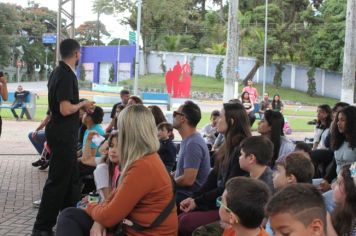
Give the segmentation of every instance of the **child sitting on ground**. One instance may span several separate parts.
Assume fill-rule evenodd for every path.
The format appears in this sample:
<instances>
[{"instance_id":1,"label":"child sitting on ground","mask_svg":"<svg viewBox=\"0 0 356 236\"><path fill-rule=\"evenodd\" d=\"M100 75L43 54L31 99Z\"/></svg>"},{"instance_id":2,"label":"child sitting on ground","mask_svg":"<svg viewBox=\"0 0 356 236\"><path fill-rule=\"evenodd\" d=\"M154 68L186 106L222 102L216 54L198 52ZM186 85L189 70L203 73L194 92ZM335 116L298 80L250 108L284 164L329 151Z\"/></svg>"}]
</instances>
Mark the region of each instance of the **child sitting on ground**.
<instances>
[{"instance_id":1,"label":"child sitting on ground","mask_svg":"<svg viewBox=\"0 0 356 236\"><path fill-rule=\"evenodd\" d=\"M239 158L239 163L242 170L248 171L251 178L258 179L266 183L272 192L274 191L273 182L273 172L268 165L272 159L273 153L273 145L271 141L267 138L263 136L253 136L245 139L241 145L241 154Z\"/></svg>"},{"instance_id":2,"label":"child sitting on ground","mask_svg":"<svg viewBox=\"0 0 356 236\"><path fill-rule=\"evenodd\" d=\"M173 128L172 124L171 124L167 122L162 122L157 126L158 132L158 138L160 142L160 147L158 151L158 153L161 159L169 172L172 171L175 164L177 151L176 147L173 142L172 140L174 139Z\"/></svg>"},{"instance_id":3,"label":"child sitting on ground","mask_svg":"<svg viewBox=\"0 0 356 236\"><path fill-rule=\"evenodd\" d=\"M319 191L315 187L310 184L303 184L295 184L287 186L275 194L271 199L267 205L266 210L268 216L273 230L276 236L286 235L307 236L326 236L327 220L327 213L323 198Z\"/></svg>"},{"instance_id":4,"label":"child sitting on ground","mask_svg":"<svg viewBox=\"0 0 356 236\"><path fill-rule=\"evenodd\" d=\"M231 179L227 182L225 190L222 196L217 199L217 204L220 206L219 213L222 223L229 226L224 230L223 236L233 236L237 235L250 236L268 236L268 235L261 225L265 216L264 211L264 207L267 203L270 195L270 192L267 185L261 181L245 177L236 177Z\"/></svg>"}]
</instances>

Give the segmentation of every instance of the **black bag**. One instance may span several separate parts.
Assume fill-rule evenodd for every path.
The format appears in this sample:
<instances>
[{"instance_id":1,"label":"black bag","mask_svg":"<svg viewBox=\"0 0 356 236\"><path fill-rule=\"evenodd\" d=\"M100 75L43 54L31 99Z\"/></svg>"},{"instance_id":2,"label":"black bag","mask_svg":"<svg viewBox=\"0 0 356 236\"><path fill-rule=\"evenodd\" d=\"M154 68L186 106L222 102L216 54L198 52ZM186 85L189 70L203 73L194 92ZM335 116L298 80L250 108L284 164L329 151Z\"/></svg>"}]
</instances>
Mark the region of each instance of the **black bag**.
<instances>
[{"instance_id":1,"label":"black bag","mask_svg":"<svg viewBox=\"0 0 356 236\"><path fill-rule=\"evenodd\" d=\"M171 178L171 179L173 187L173 196L171 200L166 207L157 217L149 226L143 226L139 224L126 219L125 219L118 224L111 230L110 230L113 234L115 236L124 236L126 235L124 231L124 226L133 228L134 230L139 232L154 228L160 224L167 218L171 211L174 207L176 203L176 199L175 196L176 192L175 183L172 177Z\"/></svg>"}]
</instances>

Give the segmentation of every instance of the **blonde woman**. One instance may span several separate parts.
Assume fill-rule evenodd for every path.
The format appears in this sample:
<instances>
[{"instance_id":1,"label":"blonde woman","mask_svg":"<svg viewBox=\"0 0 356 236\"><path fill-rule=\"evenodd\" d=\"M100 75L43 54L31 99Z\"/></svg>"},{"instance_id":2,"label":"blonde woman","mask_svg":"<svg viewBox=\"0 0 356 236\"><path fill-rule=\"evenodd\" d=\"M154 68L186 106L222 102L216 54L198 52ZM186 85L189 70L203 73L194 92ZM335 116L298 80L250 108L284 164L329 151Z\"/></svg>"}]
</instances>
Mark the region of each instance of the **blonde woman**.
<instances>
[{"instance_id":1,"label":"blonde woman","mask_svg":"<svg viewBox=\"0 0 356 236\"><path fill-rule=\"evenodd\" d=\"M147 227L151 225L156 219L167 207L171 203L174 196L172 183L169 175L157 152L159 145L155 123L152 113L147 108L142 105L133 105L126 108L120 113L118 121L118 152L117 159L111 161L120 163L121 171L119 181L117 188L109 197L105 202L99 204L93 203L89 203L85 209L69 208L63 211L58 219L56 236L106 235L108 228L115 226L124 220L123 230L126 235L176 235L178 226L176 208L173 206L161 223L154 227L140 231L136 230L130 226L131 222Z\"/></svg>"}]
</instances>

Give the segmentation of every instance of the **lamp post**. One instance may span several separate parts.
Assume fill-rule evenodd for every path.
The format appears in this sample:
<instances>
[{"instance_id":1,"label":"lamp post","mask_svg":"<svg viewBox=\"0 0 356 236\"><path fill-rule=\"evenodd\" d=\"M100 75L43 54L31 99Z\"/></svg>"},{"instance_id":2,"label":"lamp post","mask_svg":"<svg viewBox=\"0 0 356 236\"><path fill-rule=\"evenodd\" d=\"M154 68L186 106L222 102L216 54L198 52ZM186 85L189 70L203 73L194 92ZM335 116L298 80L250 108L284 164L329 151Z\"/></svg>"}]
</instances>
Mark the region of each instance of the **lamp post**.
<instances>
[{"instance_id":1,"label":"lamp post","mask_svg":"<svg viewBox=\"0 0 356 236\"><path fill-rule=\"evenodd\" d=\"M265 3L265 24L264 41L264 61L263 78L263 94L265 94L266 75L267 57L267 44L268 22L268 0L266 0Z\"/></svg>"},{"instance_id":2,"label":"lamp post","mask_svg":"<svg viewBox=\"0 0 356 236\"><path fill-rule=\"evenodd\" d=\"M120 65L120 52L121 42L121 38L119 38L118 48L117 63L117 73L116 86L118 86L119 81Z\"/></svg>"},{"instance_id":3,"label":"lamp post","mask_svg":"<svg viewBox=\"0 0 356 236\"><path fill-rule=\"evenodd\" d=\"M134 94L137 95L138 95L138 85L139 61L139 47L140 37L141 19L141 14L142 0L138 0L138 4L137 9L138 7L137 14L137 29L136 36L137 34L136 43L136 47L135 66L135 70L134 87Z\"/></svg>"}]
</instances>

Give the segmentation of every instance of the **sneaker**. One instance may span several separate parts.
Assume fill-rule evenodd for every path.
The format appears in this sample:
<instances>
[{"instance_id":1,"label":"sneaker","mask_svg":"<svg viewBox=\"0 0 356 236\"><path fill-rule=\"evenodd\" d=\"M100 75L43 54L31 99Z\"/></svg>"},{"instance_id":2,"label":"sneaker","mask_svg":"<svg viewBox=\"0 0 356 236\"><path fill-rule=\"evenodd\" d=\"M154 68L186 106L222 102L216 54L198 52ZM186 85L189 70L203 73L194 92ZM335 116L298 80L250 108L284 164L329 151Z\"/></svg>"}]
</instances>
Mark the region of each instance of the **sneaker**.
<instances>
[{"instance_id":1,"label":"sneaker","mask_svg":"<svg viewBox=\"0 0 356 236\"><path fill-rule=\"evenodd\" d=\"M55 235L53 231L45 231L34 229L33 230L31 236L53 236Z\"/></svg>"},{"instance_id":2,"label":"sneaker","mask_svg":"<svg viewBox=\"0 0 356 236\"><path fill-rule=\"evenodd\" d=\"M33 202L33 207L38 208L39 208L39 207L41 203L41 199L37 200Z\"/></svg>"},{"instance_id":3,"label":"sneaker","mask_svg":"<svg viewBox=\"0 0 356 236\"><path fill-rule=\"evenodd\" d=\"M40 159L32 163L33 168L34 167L38 167L42 165L44 161L43 159Z\"/></svg>"},{"instance_id":4,"label":"sneaker","mask_svg":"<svg viewBox=\"0 0 356 236\"><path fill-rule=\"evenodd\" d=\"M49 160L43 160L43 162L39 168L39 170L44 170L48 168L49 164Z\"/></svg>"}]
</instances>

